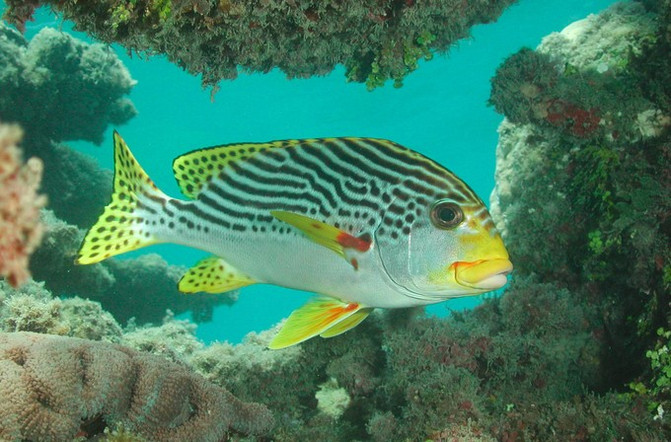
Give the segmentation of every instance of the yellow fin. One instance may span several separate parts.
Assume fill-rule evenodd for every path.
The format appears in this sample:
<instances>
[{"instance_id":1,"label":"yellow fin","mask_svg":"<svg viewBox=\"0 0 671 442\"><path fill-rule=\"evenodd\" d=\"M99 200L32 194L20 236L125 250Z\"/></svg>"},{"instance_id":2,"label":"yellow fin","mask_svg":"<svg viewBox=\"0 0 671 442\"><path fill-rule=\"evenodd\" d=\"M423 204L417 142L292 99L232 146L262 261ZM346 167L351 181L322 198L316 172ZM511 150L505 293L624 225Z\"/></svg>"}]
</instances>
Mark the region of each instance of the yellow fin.
<instances>
[{"instance_id":1,"label":"yellow fin","mask_svg":"<svg viewBox=\"0 0 671 442\"><path fill-rule=\"evenodd\" d=\"M321 334L353 315L363 307L356 303L346 303L333 298L320 297L309 302L292 313L278 333L269 344L269 349L279 349L300 343L310 338Z\"/></svg>"},{"instance_id":2,"label":"yellow fin","mask_svg":"<svg viewBox=\"0 0 671 442\"><path fill-rule=\"evenodd\" d=\"M76 264L90 264L98 262L112 256L160 242L149 230L149 226L134 213L138 203L138 196L142 194L150 194L155 197L161 198L166 197L154 184L139 164L120 135L115 131L113 136L114 140L114 185L111 201L105 208L103 213L87 233L83 241L75 261Z\"/></svg>"},{"instance_id":3,"label":"yellow fin","mask_svg":"<svg viewBox=\"0 0 671 442\"><path fill-rule=\"evenodd\" d=\"M217 256L211 256L201 260L184 275L180 280L178 284L178 291L185 293L194 293L198 292L217 293L221 293L233 290L249 285L254 284L256 281L240 272L221 258Z\"/></svg>"},{"instance_id":4,"label":"yellow fin","mask_svg":"<svg viewBox=\"0 0 671 442\"><path fill-rule=\"evenodd\" d=\"M233 144L210 147L193 151L177 157L173 162L173 172L182 193L190 199L196 199L198 195L206 185L232 163L246 160L261 152L276 148L285 148L299 144L301 140L285 140L265 143L249 143Z\"/></svg>"},{"instance_id":5,"label":"yellow fin","mask_svg":"<svg viewBox=\"0 0 671 442\"><path fill-rule=\"evenodd\" d=\"M345 249L352 248L361 252L367 251L372 246L372 241L369 234L356 237L333 226L306 216L292 212L284 211L270 211L271 215L280 220L295 227L300 230L311 240L323 246L328 248L346 259ZM356 264L352 264L356 269Z\"/></svg>"},{"instance_id":6,"label":"yellow fin","mask_svg":"<svg viewBox=\"0 0 671 442\"><path fill-rule=\"evenodd\" d=\"M319 335L323 338L331 338L337 336L346 332L355 327L360 323L372 312L373 308L362 308L344 320L338 323L324 332Z\"/></svg>"}]
</instances>

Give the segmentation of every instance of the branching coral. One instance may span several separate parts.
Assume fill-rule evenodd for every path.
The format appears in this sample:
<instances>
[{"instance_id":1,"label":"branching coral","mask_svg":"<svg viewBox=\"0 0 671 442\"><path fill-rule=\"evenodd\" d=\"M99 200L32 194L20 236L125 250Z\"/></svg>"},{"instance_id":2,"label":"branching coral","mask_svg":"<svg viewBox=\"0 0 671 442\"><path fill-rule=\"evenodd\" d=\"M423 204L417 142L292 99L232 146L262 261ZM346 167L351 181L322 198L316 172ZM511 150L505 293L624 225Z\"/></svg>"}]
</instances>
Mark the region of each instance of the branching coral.
<instances>
[{"instance_id":1,"label":"branching coral","mask_svg":"<svg viewBox=\"0 0 671 442\"><path fill-rule=\"evenodd\" d=\"M387 0L290 0L221 0L145 0L141 1L111 0L96 2L84 2L73 0L43 0L27 3L22 0L9 0L6 18L21 27L38 5L48 5L75 22L78 28L94 35L103 41L120 43L130 50L166 54L170 60L192 73L201 75L204 86L214 86L222 79L236 78L239 67L248 71L268 72L277 66L290 77L304 77L327 74L339 63L345 66L348 80L366 83L370 89L382 85L388 79L392 79L398 87L406 75L417 68L418 59L430 59L434 51L445 51L456 41L467 36L472 25L494 21L513 0L486 0L477 2L457 0L430 2Z\"/></svg>"},{"instance_id":2,"label":"branching coral","mask_svg":"<svg viewBox=\"0 0 671 442\"><path fill-rule=\"evenodd\" d=\"M168 362L159 357L134 351L117 345L71 338L25 333L2 333L0 340L0 439L52 441L71 440L79 436L93 437L107 426L120 426L149 440L164 441L221 441L231 432L249 435L265 435L272 428L273 420L267 409L261 405L241 402L225 390L188 371L184 366Z\"/></svg>"},{"instance_id":3,"label":"branching coral","mask_svg":"<svg viewBox=\"0 0 671 442\"><path fill-rule=\"evenodd\" d=\"M29 159L27 163L23 164L21 152L17 146L21 136L21 129L15 125L0 124L0 276L5 277L13 285L19 285L27 280L30 276L28 269L28 260L30 255L39 244L43 233L43 228L39 218L39 211L46 204L46 199L37 193L42 174L42 162L36 158Z\"/></svg>"}]
</instances>

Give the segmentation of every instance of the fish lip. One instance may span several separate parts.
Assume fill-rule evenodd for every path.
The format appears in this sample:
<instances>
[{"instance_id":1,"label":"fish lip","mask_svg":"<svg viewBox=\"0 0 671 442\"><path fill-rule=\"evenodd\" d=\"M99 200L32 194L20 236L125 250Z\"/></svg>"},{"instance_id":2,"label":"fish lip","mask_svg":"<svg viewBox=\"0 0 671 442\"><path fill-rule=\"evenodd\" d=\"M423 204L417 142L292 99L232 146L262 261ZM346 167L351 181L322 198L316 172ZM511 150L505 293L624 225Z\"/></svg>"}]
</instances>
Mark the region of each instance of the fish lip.
<instances>
[{"instance_id":1,"label":"fish lip","mask_svg":"<svg viewBox=\"0 0 671 442\"><path fill-rule=\"evenodd\" d=\"M470 262L459 261L453 264L454 274L455 279L460 285L484 291L496 290L504 286L507 282L507 275L511 273L513 269L513 265L508 258L495 258L493 259L487 259Z\"/></svg>"}]
</instances>

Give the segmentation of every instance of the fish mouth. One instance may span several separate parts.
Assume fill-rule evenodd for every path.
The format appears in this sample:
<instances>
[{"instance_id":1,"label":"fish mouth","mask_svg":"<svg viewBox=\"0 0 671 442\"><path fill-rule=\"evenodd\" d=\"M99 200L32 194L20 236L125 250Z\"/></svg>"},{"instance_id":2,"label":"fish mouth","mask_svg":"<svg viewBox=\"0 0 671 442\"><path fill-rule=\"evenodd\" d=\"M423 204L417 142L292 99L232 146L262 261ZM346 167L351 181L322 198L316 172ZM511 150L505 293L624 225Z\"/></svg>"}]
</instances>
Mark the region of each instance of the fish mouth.
<instances>
[{"instance_id":1,"label":"fish mouth","mask_svg":"<svg viewBox=\"0 0 671 442\"><path fill-rule=\"evenodd\" d=\"M490 259L486 260L480 260L472 262L457 262L452 265L454 271L455 279L460 285L486 291L493 290L503 287L507 282L507 276L513 269L512 263L507 259Z\"/></svg>"}]
</instances>

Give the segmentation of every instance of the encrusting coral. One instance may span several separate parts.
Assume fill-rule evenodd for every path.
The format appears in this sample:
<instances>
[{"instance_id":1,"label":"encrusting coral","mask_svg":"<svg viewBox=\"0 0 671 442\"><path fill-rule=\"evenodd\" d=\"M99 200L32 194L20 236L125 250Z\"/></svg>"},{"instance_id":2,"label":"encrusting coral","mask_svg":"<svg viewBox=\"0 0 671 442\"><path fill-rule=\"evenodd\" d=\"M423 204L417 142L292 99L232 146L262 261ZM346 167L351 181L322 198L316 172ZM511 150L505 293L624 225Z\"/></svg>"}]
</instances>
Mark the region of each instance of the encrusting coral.
<instances>
[{"instance_id":1,"label":"encrusting coral","mask_svg":"<svg viewBox=\"0 0 671 442\"><path fill-rule=\"evenodd\" d=\"M276 330L250 335L239 345L220 343L205 346L193 336L195 325L168 317L160 327L127 327L122 336L114 320L102 320L94 302L74 299L55 300L37 284L30 284L18 291L7 287L0 291L0 327L6 330L29 330L107 340L180 363L227 390L241 400L263 403L273 412L276 424L272 431L273 440L387 440L391 430L395 440L439 440L446 435L460 435L474 440L529 438L535 440L561 439L585 431L598 441L617 435L655 441L653 430L644 430L645 411L628 412L628 419L611 423L609 413L624 413L627 404L615 395L600 397L589 396L580 403L575 402L586 387L601 388L599 349L601 320L596 311L579 305L580 296L552 284L539 283L531 279L518 278L503 299L492 299L474 311L456 315L449 320L417 317L417 311L400 311L393 315L376 314L359 328L334 340L316 340L278 352L266 348ZM324 390L337 391L335 408L325 406ZM99 425L114 428L115 423L106 422Z\"/></svg>"},{"instance_id":2,"label":"encrusting coral","mask_svg":"<svg viewBox=\"0 0 671 442\"><path fill-rule=\"evenodd\" d=\"M648 89L649 71L637 68L636 60L656 41L656 15L638 2L617 6L599 15L575 22L561 32L547 36L537 50L524 49L508 58L498 69L492 81L491 103L513 123L523 124L533 123L541 127L554 128L565 137L572 136L577 141L602 138L636 141L659 134L671 124L671 117L660 107L659 96L653 96Z\"/></svg>"},{"instance_id":3,"label":"encrusting coral","mask_svg":"<svg viewBox=\"0 0 671 442\"><path fill-rule=\"evenodd\" d=\"M180 365L168 362L159 357L131 350L114 344L79 339L20 332L22 333L0 333L0 440L64 441L101 434L106 426L119 426L148 440L163 441L224 441L230 433L261 436L267 434L273 425L272 416L263 405L241 402L225 390L210 383Z\"/></svg>"},{"instance_id":4,"label":"encrusting coral","mask_svg":"<svg viewBox=\"0 0 671 442\"><path fill-rule=\"evenodd\" d=\"M535 104L523 101L524 90L507 75L493 79L492 101L510 119L501 126L497 163L497 186L492 197L492 214L497 219L518 271L536 274L543 278L561 281L571 289L589 288L591 302L604 308L604 332L610 347L605 356L612 381L624 382L643 369L644 361L640 357L655 338L656 328L667 325L670 312L668 285L662 277L670 268L671 177L668 172L671 161L671 110L667 76L660 85L652 81L648 65L670 64L666 55L660 60L648 57L653 53L663 53L657 46L670 47L667 30L670 15L656 15L655 2L648 9L640 2L617 4L599 16L591 17L546 38L536 51L526 50L513 56L524 70L535 69L536 59L559 60L554 66L564 66L563 79L554 84L566 83L565 94L554 98L584 109L568 86L590 79L595 83L584 99L603 107L598 109L599 120L592 126L579 125L581 134L576 134L576 125L581 122L572 111L562 117L571 127L531 119L521 120L515 108L531 110ZM627 95L612 101L613 89L625 91ZM611 51L603 51L604 40L615 39ZM577 42L584 48L581 52L569 51ZM657 2L661 12L668 11L668 4ZM598 87L604 81L613 83L607 88ZM540 97L546 92L545 86L539 85ZM647 115L652 120L643 121L641 115Z\"/></svg>"},{"instance_id":5,"label":"encrusting coral","mask_svg":"<svg viewBox=\"0 0 671 442\"><path fill-rule=\"evenodd\" d=\"M504 62L492 82L492 102L508 119L501 125L497 159L497 184L492 197L492 214L501 229L517 271L560 283L572 292L581 294L580 303L600 311L602 326L594 331L601 344L601 388L626 389L627 384L650 376L650 364L645 358L646 350L657 346L658 329L671 329L671 174L671 92L670 85L671 11L669 0L619 3L603 13L573 24L560 33L546 37L536 51L525 49ZM630 408L646 402L671 408L671 403L661 395L642 389L628 395ZM669 419L655 410L658 418L648 424L667 436L671 433ZM552 103L564 103L558 109Z\"/></svg>"},{"instance_id":6,"label":"encrusting coral","mask_svg":"<svg viewBox=\"0 0 671 442\"><path fill-rule=\"evenodd\" d=\"M13 288L4 281L0 281L0 332L16 332L23 331L67 336L95 340L103 340L111 342L120 342L122 335L122 329L111 314L102 309L100 303L76 297L65 299L54 298L50 292L44 288L44 284L30 281L18 288Z\"/></svg>"},{"instance_id":7,"label":"encrusting coral","mask_svg":"<svg viewBox=\"0 0 671 442\"><path fill-rule=\"evenodd\" d=\"M21 151L17 145L21 138L22 132L18 125L0 124L0 277L5 277L13 285L19 285L26 281L30 276L28 269L28 260L30 255L39 244L43 233L43 227L40 221L40 210L46 203L45 197L38 194L38 189L42 174L42 162L36 158L30 158L26 164L23 163Z\"/></svg>"},{"instance_id":8,"label":"encrusting coral","mask_svg":"<svg viewBox=\"0 0 671 442\"><path fill-rule=\"evenodd\" d=\"M393 79L398 87L407 74L417 68L419 59L430 59L435 51L444 52L456 41L467 36L472 25L494 21L515 0L489 0L473 1L451 0L429 2L409 0L263 0L162 0L144 1L112 0L85 2L74 0L9 0L5 18L21 28L39 5L48 5L76 23L77 28L90 33L102 41L119 43L131 50L166 54L168 58L191 73L201 75L203 86L214 86L222 79L235 79L239 70L267 72L277 67L289 76L298 78L327 74L339 63L346 67L348 81L366 82L369 88L380 86L388 79Z\"/></svg>"}]
</instances>

